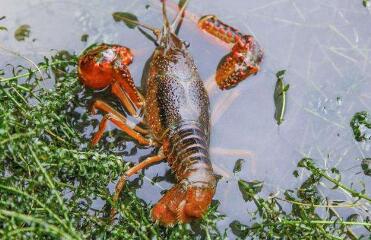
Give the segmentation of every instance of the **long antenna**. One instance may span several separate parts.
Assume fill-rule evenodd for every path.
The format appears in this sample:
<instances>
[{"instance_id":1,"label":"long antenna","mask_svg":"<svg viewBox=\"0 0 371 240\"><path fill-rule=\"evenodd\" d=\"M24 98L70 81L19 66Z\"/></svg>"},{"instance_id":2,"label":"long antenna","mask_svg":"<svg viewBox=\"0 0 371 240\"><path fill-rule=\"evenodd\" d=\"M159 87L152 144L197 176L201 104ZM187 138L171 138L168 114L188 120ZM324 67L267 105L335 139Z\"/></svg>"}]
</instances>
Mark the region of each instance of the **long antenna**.
<instances>
[{"instance_id":1,"label":"long antenna","mask_svg":"<svg viewBox=\"0 0 371 240\"><path fill-rule=\"evenodd\" d=\"M172 24L171 25L171 30L173 30L178 23L179 22L180 22L183 17L184 12L190 0L186 0L177 14Z\"/></svg>"},{"instance_id":2,"label":"long antenna","mask_svg":"<svg viewBox=\"0 0 371 240\"><path fill-rule=\"evenodd\" d=\"M167 15L166 4L166 0L161 0L162 4L162 7L163 17L164 24L165 36L167 32L170 31L170 25Z\"/></svg>"}]
</instances>

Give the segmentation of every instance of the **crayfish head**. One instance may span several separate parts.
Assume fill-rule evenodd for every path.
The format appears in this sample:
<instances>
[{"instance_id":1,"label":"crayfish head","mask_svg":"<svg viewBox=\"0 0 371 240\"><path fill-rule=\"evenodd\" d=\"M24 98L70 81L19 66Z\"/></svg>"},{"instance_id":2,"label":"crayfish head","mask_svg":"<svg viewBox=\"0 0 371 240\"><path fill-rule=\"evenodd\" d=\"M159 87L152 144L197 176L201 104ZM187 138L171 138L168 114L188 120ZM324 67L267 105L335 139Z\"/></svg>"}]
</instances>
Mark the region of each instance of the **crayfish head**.
<instances>
[{"instance_id":1,"label":"crayfish head","mask_svg":"<svg viewBox=\"0 0 371 240\"><path fill-rule=\"evenodd\" d=\"M94 89L103 89L109 86L115 80L114 75L117 72L122 72L122 67L126 70L128 65L133 61L133 55L130 50L131 49L118 45L100 44L90 49L81 55L78 61L78 74L81 81L86 87Z\"/></svg>"}]
</instances>

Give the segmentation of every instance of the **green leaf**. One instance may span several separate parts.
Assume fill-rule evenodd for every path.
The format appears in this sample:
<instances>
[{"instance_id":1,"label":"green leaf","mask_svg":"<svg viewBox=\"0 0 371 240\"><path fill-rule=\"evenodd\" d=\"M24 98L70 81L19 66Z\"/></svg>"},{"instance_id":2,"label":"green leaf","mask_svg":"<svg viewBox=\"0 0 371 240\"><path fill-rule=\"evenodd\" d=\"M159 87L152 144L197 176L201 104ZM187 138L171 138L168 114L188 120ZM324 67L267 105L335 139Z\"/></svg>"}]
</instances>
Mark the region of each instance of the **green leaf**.
<instances>
[{"instance_id":1,"label":"green leaf","mask_svg":"<svg viewBox=\"0 0 371 240\"><path fill-rule=\"evenodd\" d=\"M26 24L19 26L16 30L14 34L15 39L18 41L23 41L27 38L29 37L30 33L30 26Z\"/></svg>"},{"instance_id":2,"label":"green leaf","mask_svg":"<svg viewBox=\"0 0 371 240\"><path fill-rule=\"evenodd\" d=\"M286 70L281 70L276 73L276 77L279 79L283 79L284 73L285 75Z\"/></svg>"},{"instance_id":3,"label":"green leaf","mask_svg":"<svg viewBox=\"0 0 371 240\"><path fill-rule=\"evenodd\" d=\"M317 187L319 183L320 177L316 176L317 175L312 174L304 181L298 190L297 195L298 197L307 202L312 202L318 204L320 203L321 197L320 195Z\"/></svg>"},{"instance_id":4,"label":"green leaf","mask_svg":"<svg viewBox=\"0 0 371 240\"><path fill-rule=\"evenodd\" d=\"M2 26L0 26L0 31L7 31L8 29L6 27Z\"/></svg>"},{"instance_id":5,"label":"green leaf","mask_svg":"<svg viewBox=\"0 0 371 240\"><path fill-rule=\"evenodd\" d=\"M126 26L132 29L136 27L138 24L138 19L134 14L127 12L114 12L112 15L116 23L117 22L124 22Z\"/></svg>"},{"instance_id":6,"label":"green leaf","mask_svg":"<svg viewBox=\"0 0 371 240\"><path fill-rule=\"evenodd\" d=\"M363 5L364 7L368 7L369 5L369 0L363 0Z\"/></svg>"},{"instance_id":7,"label":"green leaf","mask_svg":"<svg viewBox=\"0 0 371 240\"><path fill-rule=\"evenodd\" d=\"M241 193L244 200L247 201L252 201L255 195L261 191L263 186L263 182L254 180L256 181L248 182L243 180L239 180L238 183L239 189Z\"/></svg>"},{"instance_id":8,"label":"green leaf","mask_svg":"<svg viewBox=\"0 0 371 240\"><path fill-rule=\"evenodd\" d=\"M245 239L247 236L249 231L247 226L240 223L239 221L235 220L229 225L234 235L242 239Z\"/></svg>"},{"instance_id":9,"label":"green leaf","mask_svg":"<svg viewBox=\"0 0 371 240\"><path fill-rule=\"evenodd\" d=\"M290 85L288 84L286 85L285 86L283 90L285 92L287 92L289 89Z\"/></svg>"},{"instance_id":10,"label":"green leaf","mask_svg":"<svg viewBox=\"0 0 371 240\"><path fill-rule=\"evenodd\" d=\"M368 113L365 111L361 111L363 112L358 112L354 114L350 123L351 128L352 128L355 139L355 140L359 142L369 140L371 139L371 121L368 120Z\"/></svg>"},{"instance_id":11,"label":"green leaf","mask_svg":"<svg viewBox=\"0 0 371 240\"><path fill-rule=\"evenodd\" d=\"M277 80L274 93L275 111L275 112L274 116L277 123L279 125L284 121L284 117L286 106L286 92L287 92L289 88L289 84L285 85L283 79L285 72L285 70L281 70L276 73Z\"/></svg>"},{"instance_id":12,"label":"green leaf","mask_svg":"<svg viewBox=\"0 0 371 240\"><path fill-rule=\"evenodd\" d=\"M237 173L241 171L242 167L245 162L245 160L243 159L238 159L235 163L233 170L233 173Z\"/></svg>"},{"instance_id":13,"label":"green leaf","mask_svg":"<svg viewBox=\"0 0 371 240\"><path fill-rule=\"evenodd\" d=\"M297 167L302 168L304 168L309 169L311 165L312 166L314 163L314 161L310 158L304 158L302 159L298 162Z\"/></svg>"},{"instance_id":14,"label":"green leaf","mask_svg":"<svg viewBox=\"0 0 371 240\"><path fill-rule=\"evenodd\" d=\"M371 176L371 158L366 158L362 160L361 166L363 171L366 176Z\"/></svg>"},{"instance_id":15,"label":"green leaf","mask_svg":"<svg viewBox=\"0 0 371 240\"><path fill-rule=\"evenodd\" d=\"M346 221L351 221L355 222L358 221L360 216L358 215L360 214L358 214L354 213L356 214L351 214L351 215L347 217Z\"/></svg>"},{"instance_id":16,"label":"green leaf","mask_svg":"<svg viewBox=\"0 0 371 240\"><path fill-rule=\"evenodd\" d=\"M81 41L83 42L87 42L89 35L87 34L83 34L81 37Z\"/></svg>"},{"instance_id":17,"label":"green leaf","mask_svg":"<svg viewBox=\"0 0 371 240\"><path fill-rule=\"evenodd\" d=\"M5 16L1 16L0 19L1 20L5 19L7 17Z\"/></svg>"}]
</instances>

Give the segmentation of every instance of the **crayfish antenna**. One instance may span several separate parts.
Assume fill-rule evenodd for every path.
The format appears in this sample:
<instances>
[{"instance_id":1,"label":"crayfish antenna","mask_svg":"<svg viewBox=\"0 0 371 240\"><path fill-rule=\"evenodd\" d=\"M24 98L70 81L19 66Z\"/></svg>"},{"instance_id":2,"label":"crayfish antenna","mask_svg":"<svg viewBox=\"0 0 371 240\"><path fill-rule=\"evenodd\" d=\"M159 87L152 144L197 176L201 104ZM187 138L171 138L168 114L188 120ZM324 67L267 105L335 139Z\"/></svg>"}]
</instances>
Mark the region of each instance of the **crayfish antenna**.
<instances>
[{"instance_id":1,"label":"crayfish antenna","mask_svg":"<svg viewBox=\"0 0 371 240\"><path fill-rule=\"evenodd\" d=\"M167 15L166 0L161 0L162 4L163 23L163 34L166 35L170 32L171 28L170 30L170 25L169 20Z\"/></svg>"},{"instance_id":2,"label":"crayfish antenna","mask_svg":"<svg viewBox=\"0 0 371 240\"><path fill-rule=\"evenodd\" d=\"M171 31L176 31L173 29L177 29L178 28L178 24L180 24L184 16L184 13L187 6L190 1L191 0L186 0L177 14L173 21L171 25Z\"/></svg>"}]
</instances>

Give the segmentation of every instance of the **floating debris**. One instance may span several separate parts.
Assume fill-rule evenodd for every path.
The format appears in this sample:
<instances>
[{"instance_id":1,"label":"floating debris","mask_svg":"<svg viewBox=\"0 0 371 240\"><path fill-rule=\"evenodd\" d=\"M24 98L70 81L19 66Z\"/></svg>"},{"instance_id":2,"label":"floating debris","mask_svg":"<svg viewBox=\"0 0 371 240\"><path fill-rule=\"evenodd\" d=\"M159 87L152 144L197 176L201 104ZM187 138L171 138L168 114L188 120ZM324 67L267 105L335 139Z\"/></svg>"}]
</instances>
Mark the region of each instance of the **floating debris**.
<instances>
[{"instance_id":1,"label":"floating debris","mask_svg":"<svg viewBox=\"0 0 371 240\"><path fill-rule=\"evenodd\" d=\"M368 140L371 140L371 121L369 121L368 117L368 113L365 111L361 111L363 112L358 112L354 114L350 123L351 128L352 128L354 136L356 141L360 142Z\"/></svg>"},{"instance_id":2,"label":"floating debris","mask_svg":"<svg viewBox=\"0 0 371 240\"><path fill-rule=\"evenodd\" d=\"M15 39L18 41L23 41L27 39L30 35L30 25L25 24L20 26L16 29L16 30L14 34Z\"/></svg>"},{"instance_id":3,"label":"floating debris","mask_svg":"<svg viewBox=\"0 0 371 240\"><path fill-rule=\"evenodd\" d=\"M274 93L274 100L276 109L275 112L274 116L277 123L279 126L284 120L284 116L286 108L286 94L289 89L289 84L285 85L283 80L284 76L286 70L281 70L276 73L277 80Z\"/></svg>"}]
</instances>

